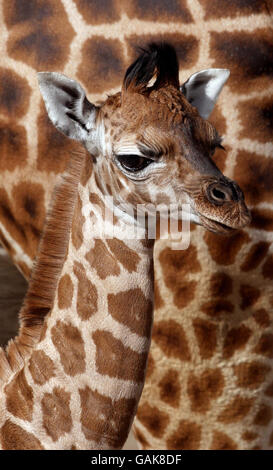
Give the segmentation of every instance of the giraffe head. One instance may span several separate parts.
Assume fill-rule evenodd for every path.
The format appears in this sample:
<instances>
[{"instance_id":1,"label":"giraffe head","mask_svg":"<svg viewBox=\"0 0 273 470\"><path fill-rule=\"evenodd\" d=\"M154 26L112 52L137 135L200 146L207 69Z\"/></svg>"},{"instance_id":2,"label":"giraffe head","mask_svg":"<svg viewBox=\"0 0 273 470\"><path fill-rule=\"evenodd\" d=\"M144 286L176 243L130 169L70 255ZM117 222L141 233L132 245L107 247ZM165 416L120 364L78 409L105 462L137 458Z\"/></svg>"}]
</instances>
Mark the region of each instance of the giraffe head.
<instances>
[{"instance_id":1,"label":"giraffe head","mask_svg":"<svg viewBox=\"0 0 273 470\"><path fill-rule=\"evenodd\" d=\"M179 82L179 70L177 57L174 48L167 44L151 44L126 71L121 92L109 97L99 108L89 102L80 84L58 73L39 73L40 87L50 119L57 128L70 138L81 141L93 157L95 171L98 175L105 194L113 196L116 203L145 204L158 204L162 203L177 204L189 203L191 207L191 216L192 220L215 232L228 232L245 226L250 220L250 214L244 202L244 196L238 185L220 172L213 160L213 154L216 148L221 147L221 138L212 124L206 120L212 110L220 92L229 75L229 71L224 69L209 69L194 74L180 87Z\"/></svg>"}]
</instances>

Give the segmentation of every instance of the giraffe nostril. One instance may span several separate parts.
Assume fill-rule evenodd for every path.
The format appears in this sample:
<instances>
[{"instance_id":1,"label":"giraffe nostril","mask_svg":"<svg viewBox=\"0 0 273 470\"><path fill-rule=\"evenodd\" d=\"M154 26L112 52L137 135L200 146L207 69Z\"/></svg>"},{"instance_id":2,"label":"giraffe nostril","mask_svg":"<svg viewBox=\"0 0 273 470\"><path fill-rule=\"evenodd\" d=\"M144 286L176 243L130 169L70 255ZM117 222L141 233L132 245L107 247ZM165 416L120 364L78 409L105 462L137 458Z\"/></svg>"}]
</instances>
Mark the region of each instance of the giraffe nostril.
<instances>
[{"instance_id":1,"label":"giraffe nostril","mask_svg":"<svg viewBox=\"0 0 273 470\"><path fill-rule=\"evenodd\" d=\"M218 184L211 184L207 189L207 194L208 200L212 203L216 205L221 205L225 203L226 201L230 200L230 196L228 188L227 189L224 185Z\"/></svg>"}]
</instances>

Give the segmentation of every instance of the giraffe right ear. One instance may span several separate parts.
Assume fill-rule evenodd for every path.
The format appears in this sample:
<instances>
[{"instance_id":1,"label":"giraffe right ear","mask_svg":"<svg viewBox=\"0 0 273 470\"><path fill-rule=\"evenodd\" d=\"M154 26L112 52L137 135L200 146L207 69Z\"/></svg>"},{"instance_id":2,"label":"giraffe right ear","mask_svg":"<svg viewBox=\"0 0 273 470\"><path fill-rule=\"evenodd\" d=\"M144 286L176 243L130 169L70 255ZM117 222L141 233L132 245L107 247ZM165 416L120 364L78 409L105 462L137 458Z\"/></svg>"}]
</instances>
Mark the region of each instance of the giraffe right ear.
<instances>
[{"instance_id":1,"label":"giraffe right ear","mask_svg":"<svg viewBox=\"0 0 273 470\"><path fill-rule=\"evenodd\" d=\"M39 72L38 77L39 86L50 119L57 129L72 139L78 140L83 142L90 138L90 131L94 130L96 117L97 108L87 100L84 90L79 83L59 73L53 72Z\"/></svg>"},{"instance_id":2,"label":"giraffe right ear","mask_svg":"<svg viewBox=\"0 0 273 470\"><path fill-rule=\"evenodd\" d=\"M181 91L192 106L197 108L201 117L207 119L212 111L220 93L230 74L229 69L220 69L212 68L210 69L203 70L192 75L190 77L181 87Z\"/></svg>"}]
</instances>

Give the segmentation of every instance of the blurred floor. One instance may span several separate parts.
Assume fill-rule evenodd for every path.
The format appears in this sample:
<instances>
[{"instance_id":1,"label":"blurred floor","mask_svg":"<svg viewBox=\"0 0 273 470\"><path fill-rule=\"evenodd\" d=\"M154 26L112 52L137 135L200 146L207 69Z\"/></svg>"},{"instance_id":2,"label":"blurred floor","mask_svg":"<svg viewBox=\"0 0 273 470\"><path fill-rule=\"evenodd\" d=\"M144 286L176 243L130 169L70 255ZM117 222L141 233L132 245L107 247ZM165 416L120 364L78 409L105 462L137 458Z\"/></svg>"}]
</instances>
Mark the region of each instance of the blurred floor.
<instances>
[{"instance_id":1,"label":"blurred floor","mask_svg":"<svg viewBox=\"0 0 273 470\"><path fill-rule=\"evenodd\" d=\"M17 268L13 265L5 251L0 246L0 346L4 346L8 340L16 335L18 331L18 313L22 304L27 288L27 283Z\"/></svg>"}]
</instances>

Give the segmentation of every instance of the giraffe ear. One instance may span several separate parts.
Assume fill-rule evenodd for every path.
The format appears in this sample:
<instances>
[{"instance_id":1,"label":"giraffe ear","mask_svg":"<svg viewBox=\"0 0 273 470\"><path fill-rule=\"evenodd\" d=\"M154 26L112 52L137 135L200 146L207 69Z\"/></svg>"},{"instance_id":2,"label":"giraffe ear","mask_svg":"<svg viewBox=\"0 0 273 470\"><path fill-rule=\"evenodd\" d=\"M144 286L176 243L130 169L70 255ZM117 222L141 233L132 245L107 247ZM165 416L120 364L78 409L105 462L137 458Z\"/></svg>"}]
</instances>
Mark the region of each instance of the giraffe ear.
<instances>
[{"instance_id":1,"label":"giraffe ear","mask_svg":"<svg viewBox=\"0 0 273 470\"><path fill-rule=\"evenodd\" d=\"M95 126L95 121L97 108L88 101L84 91L79 83L59 73L51 72L39 72L38 77L39 86L50 119L57 129L72 139L82 141L86 141L90 132Z\"/></svg>"},{"instance_id":2,"label":"giraffe ear","mask_svg":"<svg viewBox=\"0 0 273 470\"><path fill-rule=\"evenodd\" d=\"M209 69L203 70L192 75L181 87L182 92L191 105L197 108L201 117L207 119L212 111L220 93L230 74L229 69L216 69L213 68Z\"/></svg>"}]
</instances>

